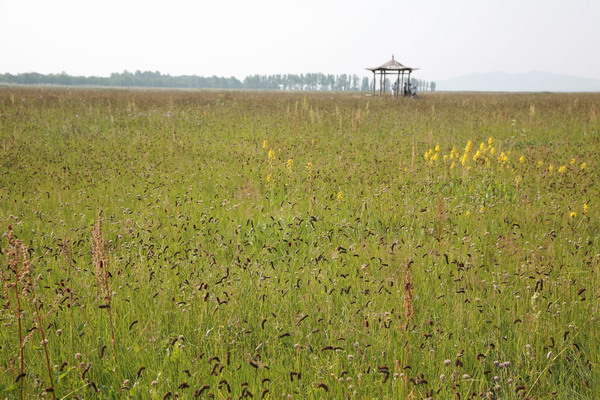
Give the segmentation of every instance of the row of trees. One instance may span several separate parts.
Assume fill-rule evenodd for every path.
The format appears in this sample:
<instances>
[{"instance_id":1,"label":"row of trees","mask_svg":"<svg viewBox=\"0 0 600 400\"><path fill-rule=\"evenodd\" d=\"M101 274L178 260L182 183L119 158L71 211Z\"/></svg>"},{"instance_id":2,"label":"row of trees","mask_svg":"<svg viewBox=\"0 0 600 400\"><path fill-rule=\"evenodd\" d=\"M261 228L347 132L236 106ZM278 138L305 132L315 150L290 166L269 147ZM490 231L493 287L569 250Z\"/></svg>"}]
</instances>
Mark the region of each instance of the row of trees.
<instances>
[{"instance_id":1,"label":"row of trees","mask_svg":"<svg viewBox=\"0 0 600 400\"><path fill-rule=\"evenodd\" d=\"M65 73L54 74L25 73L16 75L10 74L0 74L0 83L11 84L49 85L103 86L136 87L185 88L241 89L313 91L367 91L372 90L372 81L367 77L344 74L337 75L320 73L294 74L252 75L247 77L242 81L234 77L204 77L192 75L174 76L158 72L142 71L131 72L125 71L121 73L114 73L107 77L96 77L72 76ZM410 80L421 91L435 90L435 83L417 79Z\"/></svg>"}]
</instances>

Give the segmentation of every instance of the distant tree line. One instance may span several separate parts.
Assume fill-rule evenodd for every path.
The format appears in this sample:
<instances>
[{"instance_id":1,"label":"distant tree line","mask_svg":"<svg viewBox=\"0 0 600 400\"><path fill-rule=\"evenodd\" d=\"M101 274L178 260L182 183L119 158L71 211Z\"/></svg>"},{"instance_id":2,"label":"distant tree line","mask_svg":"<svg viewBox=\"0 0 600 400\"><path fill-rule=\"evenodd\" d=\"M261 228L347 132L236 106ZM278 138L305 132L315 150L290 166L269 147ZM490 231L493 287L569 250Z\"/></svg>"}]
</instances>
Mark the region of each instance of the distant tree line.
<instances>
[{"instance_id":1,"label":"distant tree line","mask_svg":"<svg viewBox=\"0 0 600 400\"><path fill-rule=\"evenodd\" d=\"M0 74L0 83L10 84L41 85L92 86L176 88L242 89L308 91L372 91L372 81L367 77L360 77L356 75L342 74L338 75L318 73L296 74L253 75L247 77L242 81L232 76L228 78L215 76L209 77L204 77L192 75L174 76L157 72L139 71L133 72L114 73L107 77L98 77L72 76L65 73L57 74L24 73L20 74ZM416 86L419 91L435 90L435 83L417 79L411 79L412 84Z\"/></svg>"}]
</instances>

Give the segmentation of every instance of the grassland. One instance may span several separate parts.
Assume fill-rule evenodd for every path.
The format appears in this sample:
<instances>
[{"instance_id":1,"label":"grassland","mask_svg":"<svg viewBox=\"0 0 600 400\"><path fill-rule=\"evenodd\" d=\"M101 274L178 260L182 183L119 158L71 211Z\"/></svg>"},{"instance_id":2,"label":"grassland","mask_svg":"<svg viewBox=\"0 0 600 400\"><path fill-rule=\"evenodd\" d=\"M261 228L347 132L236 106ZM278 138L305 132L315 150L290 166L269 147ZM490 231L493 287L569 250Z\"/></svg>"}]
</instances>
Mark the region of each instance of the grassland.
<instances>
[{"instance_id":1,"label":"grassland","mask_svg":"<svg viewBox=\"0 0 600 400\"><path fill-rule=\"evenodd\" d=\"M3 291L0 300L0 398L115 399L217 398L372 399L432 398L555 399L592 399L598 396L599 329L598 325L600 206L600 94L435 94L412 100L325 94L1 88L0 93L0 213Z\"/></svg>"}]
</instances>

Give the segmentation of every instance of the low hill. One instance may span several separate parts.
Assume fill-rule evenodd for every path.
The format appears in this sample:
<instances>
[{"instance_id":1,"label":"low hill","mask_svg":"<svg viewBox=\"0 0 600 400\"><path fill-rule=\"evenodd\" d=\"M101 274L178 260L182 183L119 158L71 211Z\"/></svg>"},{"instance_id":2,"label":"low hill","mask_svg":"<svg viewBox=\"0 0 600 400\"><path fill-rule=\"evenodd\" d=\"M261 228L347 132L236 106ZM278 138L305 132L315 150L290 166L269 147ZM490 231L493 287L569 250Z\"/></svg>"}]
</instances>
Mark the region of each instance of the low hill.
<instances>
[{"instance_id":1,"label":"low hill","mask_svg":"<svg viewBox=\"0 0 600 400\"><path fill-rule=\"evenodd\" d=\"M497 91L520 92L539 92L543 91L558 92L600 92L600 79L594 79L536 71L524 73L507 73L503 72L481 73L474 73L459 77L437 82L437 90L442 91Z\"/></svg>"}]
</instances>

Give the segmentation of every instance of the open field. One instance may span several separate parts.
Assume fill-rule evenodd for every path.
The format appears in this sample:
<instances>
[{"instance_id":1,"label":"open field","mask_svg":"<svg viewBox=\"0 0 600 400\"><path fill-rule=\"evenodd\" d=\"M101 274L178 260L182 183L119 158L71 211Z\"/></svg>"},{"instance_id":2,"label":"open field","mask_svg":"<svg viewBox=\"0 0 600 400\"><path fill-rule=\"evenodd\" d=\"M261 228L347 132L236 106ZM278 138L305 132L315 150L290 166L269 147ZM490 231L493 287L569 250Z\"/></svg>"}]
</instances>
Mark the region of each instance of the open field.
<instances>
[{"instance_id":1,"label":"open field","mask_svg":"<svg viewBox=\"0 0 600 400\"><path fill-rule=\"evenodd\" d=\"M0 398L115 399L215 398L342 399L467 399L594 399L600 391L598 314L600 246L600 94L432 94L413 100L334 94L0 88L0 215L3 289L0 299Z\"/></svg>"}]
</instances>

